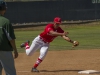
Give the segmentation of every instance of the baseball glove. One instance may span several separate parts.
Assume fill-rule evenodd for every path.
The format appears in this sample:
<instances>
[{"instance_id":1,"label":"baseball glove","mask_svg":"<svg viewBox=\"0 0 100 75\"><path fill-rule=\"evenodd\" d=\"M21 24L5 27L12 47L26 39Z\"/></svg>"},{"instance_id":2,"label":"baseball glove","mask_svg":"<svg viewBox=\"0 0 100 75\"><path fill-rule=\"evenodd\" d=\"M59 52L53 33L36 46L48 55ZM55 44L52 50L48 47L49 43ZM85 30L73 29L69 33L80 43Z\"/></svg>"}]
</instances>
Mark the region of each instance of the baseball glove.
<instances>
[{"instance_id":1,"label":"baseball glove","mask_svg":"<svg viewBox=\"0 0 100 75\"><path fill-rule=\"evenodd\" d=\"M74 41L73 43L73 47L75 47L79 45L79 42L78 41Z\"/></svg>"}]
</instances>

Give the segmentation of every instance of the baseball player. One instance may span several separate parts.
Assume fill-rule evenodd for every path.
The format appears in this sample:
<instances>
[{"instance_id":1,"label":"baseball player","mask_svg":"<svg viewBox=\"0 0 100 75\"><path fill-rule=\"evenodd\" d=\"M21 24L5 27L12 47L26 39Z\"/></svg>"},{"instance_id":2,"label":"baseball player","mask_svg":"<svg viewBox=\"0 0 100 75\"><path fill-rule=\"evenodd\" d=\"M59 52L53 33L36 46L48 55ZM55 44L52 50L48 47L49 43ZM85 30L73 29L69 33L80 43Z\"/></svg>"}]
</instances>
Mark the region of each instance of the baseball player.
<instances>
[{"instance_id":1,"label":"baseball player","mask_svg":"<svg viewBox=\"0 0 100 75\"><path fill-rule=\"evenodd\" d=\"M52 24L47 24L47 25L42 33L39 34L32 42L31 46L29 46L29 41L27 41L23 43L22 43L20 47L23 48L21 47L25 47L26 53L29 57L30 56L37 50L40 49L40 54L36 62L33 66L31 72L39 72L39 70L37 70L37 66L43 61L48 51L49 46L50 42L51 42L58 36L60 36L67 41L73 44L73 46L78 46L79 42L77 41L73 41L67 36L68 32L64 32L64 30L62 30L60 26L61 22L61 18L59 17L55 17L54 19L54 23Z\"/></svg>"},{"instance_id":2,"label":"baseball player","mask_svg":"<svg viewBox=\"0 0 100 75\"><path fill-rule=\"evenodd\" d=\"M15 42L16 36L15 38L14 30L11 23L8 19L4 17L5 11L6 13L7 6L6 2L5 2L2 0L3 1L0 0L0 75L2 75L2 70L3 68L6 74L7 75L16 75L16 71L14 63L14 59L15 58L19 57L18 56L18 53ZM12 50L13 52L14 50L14 58L13 58Z\"/></svg>"}]
</instances>

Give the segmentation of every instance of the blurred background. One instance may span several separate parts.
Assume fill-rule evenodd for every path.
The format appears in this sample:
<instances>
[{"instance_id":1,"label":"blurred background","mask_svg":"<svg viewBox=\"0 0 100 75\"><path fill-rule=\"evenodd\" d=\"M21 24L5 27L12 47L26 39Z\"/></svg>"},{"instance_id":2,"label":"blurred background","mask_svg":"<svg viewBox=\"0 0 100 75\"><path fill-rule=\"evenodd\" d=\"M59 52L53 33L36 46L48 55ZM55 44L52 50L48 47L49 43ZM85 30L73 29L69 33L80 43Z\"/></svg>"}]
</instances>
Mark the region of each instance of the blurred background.
<instances>
[{"instance_id":1,"label":"blurred background","mask_svg":"<svg viewBox=\"0 0 100 75\"><path fill-rule=\"evenodd\" d=\"M49 22L53 21L53 18L57 16L61 17L64 22L69 21L77 21L92 20L96 20L96 21L100 19L100 0L3 0L7 2L7 7L8 5L7 12L5 15L8 19L10 19L11 22L16 24L17 23L30 23L35 22L33 23L40 22Z\"/></svg>"}]
</instances>

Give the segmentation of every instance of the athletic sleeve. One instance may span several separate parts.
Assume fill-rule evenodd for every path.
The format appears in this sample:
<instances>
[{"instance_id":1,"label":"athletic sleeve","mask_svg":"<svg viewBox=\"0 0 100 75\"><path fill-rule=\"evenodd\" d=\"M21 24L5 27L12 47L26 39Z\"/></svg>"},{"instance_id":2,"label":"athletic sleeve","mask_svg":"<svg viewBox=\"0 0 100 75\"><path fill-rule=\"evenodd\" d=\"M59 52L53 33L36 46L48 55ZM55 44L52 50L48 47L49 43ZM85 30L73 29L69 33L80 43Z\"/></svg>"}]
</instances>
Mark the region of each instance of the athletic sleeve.
<instances>
[{"instance_id":1,"label":"athletic sleeve","mask_svg":"<svg viewBox=\"0 0 100 75\"><path fill-rule=\"evenodd\" d=\"M13 26L12 25L10 21L8 20L6 24L5 23L4 31L8 39L9 40L16 39L14 32Z\"/></svg>"},{"instance_id":2,"label":"athletic sleeve","mask_svg":"<svg viewBox=\"0 0 100 75\"><path fill-rule=\"evenodd\" d=\"M53 29L49 27L49 29L48 27L46 31L49 32L52 30L53 30Z\"/></svg>"},{"instance_id":3,"label":"athletic sleeve","mask_svg":"<svg viewBox=\"0 0 100 75\"><path fill-rule=\"evenodd\" d=\"M51 26L47 26L46 29L47 34L48 33L52 30L53 30Z\"/></svg>"}]
</instances>

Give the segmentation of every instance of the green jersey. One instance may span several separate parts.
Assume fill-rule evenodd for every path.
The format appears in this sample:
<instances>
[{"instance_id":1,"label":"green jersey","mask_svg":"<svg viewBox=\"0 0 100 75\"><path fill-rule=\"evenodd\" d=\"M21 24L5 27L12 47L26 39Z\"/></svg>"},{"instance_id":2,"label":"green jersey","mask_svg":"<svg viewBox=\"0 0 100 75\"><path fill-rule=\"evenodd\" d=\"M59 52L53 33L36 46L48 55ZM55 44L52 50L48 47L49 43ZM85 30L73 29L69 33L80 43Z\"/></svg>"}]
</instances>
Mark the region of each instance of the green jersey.
<instances>
[{"instance_id":1,"label":"green jersey","mask_svg":"<svg viewBox=\"0 0 100 75\"><path fill-rule=\"evenodd\" d=\"M9 41L13 39L15 39L14 29L13 29L12 25L8 19L0 15L0 51L13 51L13 49Z\"/></svg>"}]
</instances>

